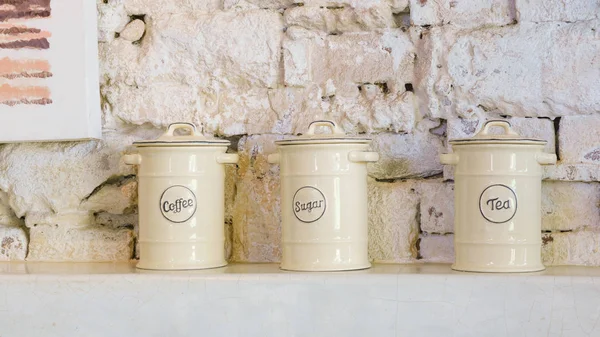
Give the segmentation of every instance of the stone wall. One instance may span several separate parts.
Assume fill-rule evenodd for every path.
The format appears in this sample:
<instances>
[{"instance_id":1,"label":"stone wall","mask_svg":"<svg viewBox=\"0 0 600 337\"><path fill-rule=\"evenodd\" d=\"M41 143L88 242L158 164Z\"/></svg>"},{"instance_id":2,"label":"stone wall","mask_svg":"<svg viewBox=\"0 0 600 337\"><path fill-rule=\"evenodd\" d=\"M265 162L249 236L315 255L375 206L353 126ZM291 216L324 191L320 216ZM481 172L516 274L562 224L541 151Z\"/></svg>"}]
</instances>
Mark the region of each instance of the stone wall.
<instances>
[{"instance_id":1,"label":"stone wall","mask_svg":"<svg viewBox=\"0 0 600 337\"><path fill-rule=\"evenodd\" d=\"M228 170L226 205L227 245L231 260L257 262L280 260L279 171L267 163L266 156L276 150L272 142L286 135L302 133L313 118L334 118L349 134L366 133L374 138L373 148L381 153L381 162L369 166L370 252L372 260L383 262L448 262L452 260L453 198L452 170L439 164L438 154L449 149L447 139L473 135L487 118L508 118L522 134L548 140L547 152L557 152L560 164L546 168L543 186L543 253L546 264L600 264L600 2L593 0L199 0L98 0L101 85L104 138L98 141L0 145L0 259L70 261L127 260L136 257L137 203L135 170L120 159L134 140L156 138L170 122L187 121L203 126L206 133L231 140L241 159L239 165Z\"/></svg>"}]
</instances>

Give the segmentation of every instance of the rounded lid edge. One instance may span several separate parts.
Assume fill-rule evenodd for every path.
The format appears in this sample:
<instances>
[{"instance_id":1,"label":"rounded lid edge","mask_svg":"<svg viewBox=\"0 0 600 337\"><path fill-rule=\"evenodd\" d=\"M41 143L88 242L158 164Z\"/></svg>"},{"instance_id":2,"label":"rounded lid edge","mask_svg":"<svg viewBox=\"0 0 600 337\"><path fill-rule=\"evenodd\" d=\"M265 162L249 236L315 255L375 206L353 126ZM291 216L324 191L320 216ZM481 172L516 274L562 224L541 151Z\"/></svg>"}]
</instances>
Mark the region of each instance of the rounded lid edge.
<instances>
[{"instance_id":1,"label":"rounded lid edge","mask_svg":"<svg viewBox=\"0 0 600 337\"><path fill-rule=\"evenodd\" d=\"M139 147L147 147L190 146L228 146L232 143L227 140L215 139L211 139L198 132L194 124L185 122L171 123L166 132L157 139L153 140L142 140L133 142L133 145ZM189 131L189 135L175 135L175 130L183 129Z\"/></svg>"},{"instance_id":2,"label":"rounded lid edge","mask_svg":"<svg viewBox=\"0 0 600 337\"><path fill-rule=\"evenodd\" d=\"M275 144L281 146L299 145L312 144L318 145L319 144L368 144L372 142L372 138L349 138L316 138L312 139L292 138L279 140L275 141Z\"/></svg>"},{"instance_id":3,"label":"rounded lid edge","mask_svg":"<svg viewBox=\"0 0 600 337\"><path fill-rule=\"evenodd\" d=\"M513 130L510 122L506 120L491 120L486 122L481 130L471 138L458 138L449 140L449 144L454 145L477 144L511 144L532 145L537 144L541 145L547 143L547 141L542 139L523 137ZM499 134L491 134L489 130L493 127L501 127L505 133Z\"/></svg>"},{"instance_id":4,"label":"rounded lid edge","mask_svg":"<svg viewBox=\"0 0 600 337\"><path fill-rule=\"evenodd\" d=\"M332 120L315 120L309 124L308 130L305 134L292 138L283 139L275 141L275 144L282 146L291 145L314 144L368 144L373 140L369 137L349 136ZM315 134L315 129L319 126L328 127L332 133Z\"/></svg>"},{"instance_id":5,"label":"rounded lid edge","mask_svg":"<svg viewBox=\"0 0 600 337\"><path fill-rule=\"evenodd\" d=\"M487 140L479 139L472 139L466 138L464 139L460 139L450 140L448 144L455 145L483 144L502 144L525 145L543 145L548 144L546 140L531 138L509 139L503 138L505 139L485 139Z\"/></svg>"},{"instance_id":6,"label":"rounded lid edge","mask_svg":"<svg viewBox=\"0 0 600 337\"><path fill-rule=\"evenodd\" d=\"M229 146L232 142L225 140L218 140L196 141L173 141L167 142L155 140L149 140L147 141L139 141L133 142L133 145L137 147L167 147L186 146L190 147L197 146Z\"/></svg>"}]
</instances>

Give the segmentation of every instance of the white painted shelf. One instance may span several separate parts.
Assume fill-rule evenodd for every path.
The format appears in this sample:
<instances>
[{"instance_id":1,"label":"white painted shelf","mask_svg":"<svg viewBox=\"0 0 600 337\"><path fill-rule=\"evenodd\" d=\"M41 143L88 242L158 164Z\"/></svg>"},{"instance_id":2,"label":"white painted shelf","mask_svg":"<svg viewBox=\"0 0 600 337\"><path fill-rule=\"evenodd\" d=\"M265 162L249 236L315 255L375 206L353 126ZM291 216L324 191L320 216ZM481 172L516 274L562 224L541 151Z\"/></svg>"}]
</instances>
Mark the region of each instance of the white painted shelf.
<instances>
[{"instance_id":1,"label":"white painted shelf","mask_svg":"<svg viewBox=\"0 0 600 337\"><path fill-rule=\"evenodd\" d=\"M0 263L0 337L67 336L229 336L311 336L358 336L362 337L399 336L471 336L476 337L515 336L600 336L600 268L572 267L552 267L543 272L524 274L476 274L453 272L448 265L377 265L366 271L323 273L282 272L275 264L239 264L213 270L174 272L137 271L132 263Z\"/></svg>"}]
</instances>

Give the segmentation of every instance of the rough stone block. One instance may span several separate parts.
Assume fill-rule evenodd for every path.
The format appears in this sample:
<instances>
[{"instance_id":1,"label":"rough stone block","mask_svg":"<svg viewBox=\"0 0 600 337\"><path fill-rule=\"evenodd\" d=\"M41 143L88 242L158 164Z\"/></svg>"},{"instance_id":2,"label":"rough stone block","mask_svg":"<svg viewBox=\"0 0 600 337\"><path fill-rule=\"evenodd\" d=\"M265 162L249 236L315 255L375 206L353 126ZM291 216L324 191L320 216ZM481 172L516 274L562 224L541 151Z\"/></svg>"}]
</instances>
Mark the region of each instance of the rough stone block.
<instances>
[{"instance_id":1,"label":"rough stone block","mask_svg":"<svg viewBox=\"0 0 600 337\"><path fill-rule=\"evenodd\" d=\"M302 4L305 6L310 6L314 7L318 6L325 7L341 7L346 6L356 8L366 8L380 5L389 4L395 5L395 7L402 7L406 8L408 0L342 0L292 0L298 4Z\"/></svg>"},{"instance_id":2,"label":"rough stone block","mask_svg":"<svg viewBox=\"0 0 600 337\"><path fill-rule=\"evenodd\" d=\"M115 229L122 228L137 229L138 223L138 213L117 214L113 214L105 212L100 212L93 215L94 216L93 223L92 221L93 226L102 226ZM136 234L137 237L137 231Z\"/></svg>"},{"instance_id":3,"label":"rough stone block","mask_svg":"<svg viewBox=\"0 0 600 337\"><path fill-rule=\"evenodd\" d=\"M223 0L204 0L200 1L194 0L155 0L151 1L145 0L123 0L127 12L134 15L147 15L152 18L154 17L158 17L165 14L176 13L205 12L211 12L219 10L223 8Z\"/></svg>"},{"instance_id":4,"label":"rough stone block","mask_svg":"<svg viewBox=\"0 0 600 337\"><path fill-rule=\"evenodd\" d=\"M281 41L283 26L281 15L277 12L266 10L256 10L239 12L221 12L210 15L175 15L155 20L149 37L150 41L148 53L141 62L141 70L156 77L170 77L182 83L205 85L212 88L217 83L226 86L234 84L239 86L250 85L262 87L276 87L278 82Z\"/></svg>"},{"instance_id":5,"label":"rough stone block","mask_svg":"<svg viewBox=\"0 0 600 337\"><path fill-rule=\"evenodd\" d=\"M16 216L9 203L9 198L8 194L0 190L0 226L9 227L14 227L23 226L24 224L23 220L22 220Z\"/></svg>"},{"instance_id":6,"label":"rough stone block","mask_svg":"<svg viewBox=\"0 0 600 337\"><path fill-rule=\"evenodd\" d=\"M294 0L224 0L223 4L224 10L237 10L262 9L273 9L284 10L284 9L294 5Z\"/></svg>"},{"instance_id":7,"label":"rough stone block","mask_svg":"<svg viewBox=\"0 0 600 337\"><path fill-rule=\"evenodd\" d=\"M526 24L476 30L457 30L448 26L438 27L412 34L417 47L427 51L415 66L417 70L417 95L423 113L435 117L446 117L459 116L467 119L482 115L487 111L499 110L499 114L520 117L548 117L591 114L600 111L600 102L596 99L600 94L600 69L597 65L597 51L600 47L600 40L596 37L600 27L600 21L585 21L573 23L554 23ZM571 88L579 88L575 93Z\"/></svg>"},{"instance_id":8,"label":"rough stone block","mask_svg":"<svg viewBox=\"0 0 600 337\"><path fill-rule=\"evenodd\" d=\"M570 116L561 118L559 126L558 138L559 142L559 158L562 163L570 163L575 164L580 163L600 165L600 114L586 116Z\"/></svg>"},{"instance_id":9,"label":"rough stone block","mask_svg":"<svg viewBox=\"0 0 600 337\"><path fill-rule=\"evenodd\" d=\"M100 88L109 106L110 111L106 111L124 122L138 125L149 123L157 127L163 128L172 123L183 121L197 122L196 114L201 110L201 104L202 100L196 89L190 86L174 82L154 82L139 86L132 86L119 82L107 86Z\"/></svg>"},{"instance_id":10,"label":"rough stone block","mask_svg":"<svg viewBox=\"0 0 600 337\"><path fill-rule=\"evenodd\" d=\"M542 229L554 231L559 230L571 230L589 227L600 228L600 183L568 182L563 182L545 181L542 185Z\"/></svg>"},{"instance_id":11,"label":"rough stone block","mask_svg":"<svg viewBox=\"0 0 600 337\"><path fill-rule=\"evenodd\" d=\"M105 114L116 117L120 121L135 124L151 123L155 126L163 127L172 122L183 121L211 124L212 117L222 109L221 102L231 102L231 95L251 91L251 87L265 89L265 95L250 94L243 106L252 107L263 106L269 97L266 93L267 88L279 87L281 38L283 27L281 16L277 12L266 10L252 10L239 12L221 12L210 14L191 14L165 15L148 23L146 34L139 45L120 39L100 45L102 95L106 102L104 106ZM261 113L270 112L268 103ZM207 132L215 131L207 128ZM261 128L261 132L269 132Z\"/></svg>"},{"instance_id":12,"label":"rough stone block","mask_svg":"<svg viewBox=\"0 0 600 337\"><path fill-rule=\"evenodd\" d=\"M137 191L138 185L136 180L132 178L127 178L125 179L119 179L113 183L109 183L102 186L94 192L88 197L82 201L81 209L90 211L96 213L103 211L113 214L122 214L127 210L136 206L137 204Z\"/></svg>"},{"instance_id":13,"label":"rough stone block","mask_svg":"<svg viewBox=\"0 0 600 337\"><path fill-rule=\"evenodd\" d=\"M420 236L419 247L419 254L423 262L434 263L453 263L455 258L454 249L453 235L430 235L424 234Z\"/></svg>"},{"instance_id":14,"label":"rough stone block","mask_svg":"<svg viewBox=\"0 0 600 337\"><path fill-rule=\"evenodd\" d=\"M387 28L394 28L396 25L391 7L385 4L364 8L353 8L349 7L339 8L307 7L309 6L294 7L286 10L284 16L284 21L287 26L297 26L311 30L317 30L331 34L336 33L366 31Z\"/></svg>"},{"instance_id":15,"label":"rough stone block","mask_svg":"<svg viewBox=\"0 0 600 337\"><path fill-rule=\"evenodd\" d=\"M79 262L88 261L126 261L131 259L133 255L134 238L133 231L129 229L120 229L116 230L103 227L71 228L65 228L53 226L37 226L30 229L30 236L29 253L26 260L33 261L75 261Z\"/></svg>"},{"instance_id":16,"label":"rough stone block","mask_svg":"<svg viewBox=\"0 0 600 337\"><path fill-rule=\"evenodd\" d=\"M600 165L594 164L563 164L559 162L557 165L549 165L544 167L544 171L543 178L550 180L573 181L580 181L589 182L600 181Z\"/></svg>"},{"instance_id":17,"label":"rough stone block","mask_svg":"<svg viewBox=\"0 0 600 337\"><path fill-rule=\"evenodd\" d=\"M226 136L271 133L297 133L303 131L308 123L323 116L320 91L315 85L309 88L293 88L234 90L223 90L217 95L199 93L192 87L171 82L167 83L156 82L146 87L134 87L122 84L105 86L102 90L110 105L112 114L121 120L136 124L151 123L157 126L165 127L171 123L179 121L189 121L204 127L204 132ZM180 97L173 103L172 97Z\"/></svg>"},{"instance_id":18,"label":"rough stone block","mask_svg":"<svg viewBox=\"0 0 600 337\"><path fill-rule=\"evenodd\" d=\"M450 25L466 28L472 28L486 26L502 26L514 23L516 22L516 14L513 1L507 0L493 0L489 1L473 0L457 0L453 1L441 0L410 0L410 14L412 23L419 26Z\"/></svg>"},{"instance_id":19,"label":"rough stone block","mask_svg":"<svg viewBox=\"0 0 600 337\"><path fill-rule=\"evenodd\" d=\"M46 212L28 212L25 221L25 225L30 228L38 226L60 226L64 228L75 227L84 227L92 225L94 222L94 215L92 212L83 210L84 211L72 211L74 212L65 211L60 213Z\"/></svg>"},{"instance_id":20,"label":"rough stone block","mask_svg":"<svg viewBox=\"0 0 600 337\"><path fill-rule=\"evenodd\" d=\"M285 68L285 84L295 86L306 86L313 82L317 84L329 95L337 95L355 97L358 93L358 85L368 83L385 83L389 86L400 87L412 81L412 77L414 54L413 46L407 34L398 29L382 32L350 33L339 35L329 35L310 32L300 28L292 27L286 32L286 40L291 39L295 43L283 42L283 56Z\"/></svg>"},{"instance_id":21,"label":"rough stone block","mask_svg":"<svg viewBox=\"0 0 600 337\"><path fill-rule=\"evenodd\" d=\"M130 20L130 18L126 10L122 0L108 1L97 0L98 22L98 38L99 42L105 42L115 40L115 33L122 31Z\"/></svg>"},{"instance_id":22,"label":"rough stone block","mask_svg":"<svg viewBox=\"0 0 600 337\"><path fill-rule=\"evenodd\" d=\"M133 45L128 41L117 39L101 49L102 75L109 78L112 83L123 82L130 86L146 87L163 83L174 83L202 89L207 93L217 94L221 88L258 87L276 87L279 79L281 38L283 31L283 23L280 13L268 10L253 10L239 12L193 13L162 15L146 24L146 34L139 45ZM166 101L174 104L176 100L185 97L180 95L172 97Z\"/></svg>"},{"instance_id":23,"label":"rough stone block","mask_svg":"<svg viewBox=\"0 0 600 337\"><path fill-rule=\"evenodd\" d=\"M157 129L138 128L132 131L125 130L104 132L104 140L76 142L11 144L0 146L0 188L8 194L9 202L17 217L21 217L34 213L59 214L77 212L81 202L99 186L111 178L134 174L134 168L124 164L121 159L123 152L136 140L157 137Z\"/></svg>"},{"instance_id":24,"label":"rough stone block","mask_svg":"<svg viewBox=\"0 0 600 337\"><path fill-rule=\"evenodd\" d=\"M240 140L238 148L240 159L238 166L238 181L233 213L233 245L232 260L244 262L276 262L280 260L281 252L281 230L280 226L281 220L279 198L280 193L279 174L279 166L267 163L267 155L275 152L275 146L274 141L281 138L280 136L267 135L246 136Z\"/></svg>"},{"instance_id":25,"label":"rough stone block","mask_svg":"<svg viewBox=\"0 0 600 337\"><path fill-rule=\"evenodd\" d=\"M412 134L400 134L384 133L375 135L372 144L372 149L380 154L380 161L369 165L369 175L377 179L398 179L433 176L442 173L442 166L439 161L439 153L443 151L443 143L442 138L434 134L432 130L439 126L439 121L427 120L423 120Z\"/></svg>"},{"instance_id":26,"label":"rough stone block","mask_svg":"<svg viewBox=\"0 0 600 337\"><path fill-rule=\"evenodd\" d=\"M137 73L136 67L143 51L141 45L134 45L129 41L122 39L114 39L105 43L99 43L99 59L100 83L102 87L108 84L123 83L130 86L140 85L145 82L142 80L136 82L136 76L139 77Z\"/></svg>"},{"instance_id":27,"label":"rough stone block","mask_svg":"<svg viewBox=\"0 0 600 337\"><path fill-rule=\"evenodd\" d=\"M379 85L367 84L361 86L360 94L356 97L342 97L335 96L331 98L326 98L326 102L323 106L323 110L328 111L328 116L338 121L346 132L355 134L360 133L387 132L413 132L417 118L415 108L413 104L414 100L414 96L412 92L402 90L390 92L388 87Z\"/></svg>"},{"instance_id":28,"label":"rough stone block","mask_svg":"<svg viewBox=\"0 0 600 337\"><path fill-rule=\"evenodd\" d=\"M149 87L134 87L119 83L105 86L102 90L106 99L110 103L107 113L114 115L120 120L135 124L151 123L158 126L164 127L173 122L185 120L204 126L204 132L225 136L252 134L296 134L305 132L308 125L313 120L328 117L338 121L345 131L351 134L382 131L409 132L413 129L416 119L412 92L385 92L377 85L363 85L359 97L327 97L325 93L315 85L304 88L294 87L272 89L224 90L215 96L198 93L191 87L173 83L160 83L156 82ZM176 102L170 104L169 97L183 97Z\"/></svg>"},{"instance_id":29,"label":"rough stone block","mask_svg":"<svg viewBox=\"0 0 600 337\"><path fill-rule=\"evenodd\" d=\"M419 199L414 181L393 182L395 183L379 182L369 179L369 257L376 262L383 262L398 263L414 261L417 256L418 222L417 216Z\"/></svg>"},{"instance_id":30,"label":"rough stone block","mask_svg":"<svg viewBox=\"0 0 600 337\"><path fill-rule=\"evenodd\" d=\"M310 40L298 38L296 39L291 39L285 38L282 43L282 47L285 78L285 82L287 86L305 86L312 82L311 63L311 45Z\"/></svg>"},{"instance_id":31,"label":"rough stone block","mask_svg":"<svg viewBox=\"0 0 600 337\"><path fill-rule=\"evenodd\" d=\"M511 123L512 127L520 136L529 138L544 139L547 143L543 151L550 153L555 153L555 133L554 124L552 120L545 118L524 118L514 117L506 119ZM486 120L498 120L503 118L482 117L473 119L452 118L447 121L447 130L448 140L463 138L469 138L481 131ZM490 128L490 134L502 134L504 131L500 128ZM448 144L448 150L452 147Z\"/></svg>"},{"instance_id":32,"label":"rough stone block","mask_svg":"<svg viewBox=\"0 0 600 337\"><path fill-rule=\"evenodd\" d=\"M228 135L238 135L268 132L272 129L279 116L271 110L269 99L269 89L254 89L246 91L226 91L219 95L217 100L211 103L216 109L207 110L209 118L203 119L207 121L206 128L219 134Z\"/></svg>"},{"instance_id":33,"label":"rough stone block","mask_svg":"<svg viewBox=\"0 0 600 337\"><path fill-rule=\"evenodd\" d=\"M452 183L445 183L440 179L428 179L420 182L418 188L420 199L420 227L422 232L443 234L450 233L454 231L453 225L454 221L454 187Z\"/></svg>"},{"instance_id":34,"label":"rough stone block","mask_svg":"<svg viewBox=\"0 0 600 337\"><path fill-rule=\"evenodd\" d=\"M542 248L542 259L544 264L549 265L573 265L596 266L600 266L600 232L588 230L582 231L546 233L542 236L543 245Z\"/></svg>"},{"instance_id":35,"label":"rough stone block","mask_svg":"<svg viewBox=\"0 0 600 337\"><path fill-rule=\"evenodd\" d=\"M600 17L600 2L593 0L589 1L575 0L516 0L515 3L519 22L534 22L557 21L572 22L590 20L596 19Z\"/></svg>"},{"instance_id":36,"label":"rough stone block","mask_svg":"<svg viewBox=\"0 0 600 337\"><path fill-rule=\"evenodd\" d=\"M213 105L218 109L206 110L199 117L206 131L224 135L263 134L267 133L282 134L298 133L303 131L311 121L322 117L322 108L319 104L321 98L317 86L307 88L292 88L237 90L223 91Z\"/></svg>"},{"instance_id":37,"label":"rough stone block","mask_svg":"<svg viewBox=\"0 0 600 337\"><path fill-rule=\"evenodd\" d=\"M0 229L0 261L7 261L24 260L26 256L28 248L28 239L27 235L22 227L6 227L2 226Z\"/></svg>"}]
</instances>

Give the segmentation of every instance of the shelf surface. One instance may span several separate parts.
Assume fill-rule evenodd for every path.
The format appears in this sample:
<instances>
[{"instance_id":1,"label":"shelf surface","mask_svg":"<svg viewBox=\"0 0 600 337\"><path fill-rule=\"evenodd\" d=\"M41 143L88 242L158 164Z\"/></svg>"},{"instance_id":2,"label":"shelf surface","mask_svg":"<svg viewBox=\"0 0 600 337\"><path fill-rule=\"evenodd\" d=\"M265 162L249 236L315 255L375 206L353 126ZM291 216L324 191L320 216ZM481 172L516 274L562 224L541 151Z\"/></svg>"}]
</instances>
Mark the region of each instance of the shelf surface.
<instances>
[{"instance_id":1,"label":"shelf surface","mask_svg":"<svg viewBox=\"0 0 600 337\"><path fill-rule=\"evenodd\" d=\"M550 267L544 272L513 274L491 274L455 272L447 265L425 264L397 265L377 265L367 270L347 272L313 273L280 271L277 264L235 264L222 268L193 271L145 271L136 269L134 263L60 263L13 262L0 264L0 336L312 336L487 336L600 336L600 267Z\"/></svg>"}]
</instances>

